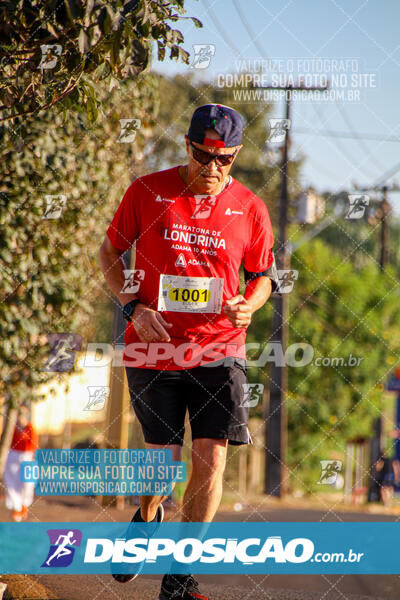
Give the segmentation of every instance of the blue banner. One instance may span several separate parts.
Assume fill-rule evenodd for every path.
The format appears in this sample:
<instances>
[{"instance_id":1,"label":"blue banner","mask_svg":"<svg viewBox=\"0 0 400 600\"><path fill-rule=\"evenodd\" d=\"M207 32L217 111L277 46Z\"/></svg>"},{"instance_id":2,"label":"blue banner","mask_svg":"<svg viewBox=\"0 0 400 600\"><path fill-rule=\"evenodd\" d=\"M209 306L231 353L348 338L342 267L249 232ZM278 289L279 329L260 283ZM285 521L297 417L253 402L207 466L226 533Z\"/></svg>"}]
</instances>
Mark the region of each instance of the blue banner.
<instances>
[{"instance_id":1,"label":"blue banner","mask_svg":"<svg viewBox=\"0 0 400 600\"><path fill-rule=\"evenodd\" d=\"M41 495L170 495L172 491L172 482L186 481L186 463L182 461L173 461L171 450L130 449L126 450L114 449L46 449L35 451L35 461L22 461L20 473L21 481L35 483L35 494Z\"/></svg>"},{"instance_id":2,"label":"blue banner","mask_svg":"<svg viewBox=\"0 0 400 600\"><path fill-rule=\"evenodd\" d=\"M96 574L138 572L145 574L161 574L169 572L203 574L267 574L271 573L306 574L400 574L400 558L397 550L400 537L400 523L248 523L133 523L0 523L0 574Z\"/></svg>"}]
</instances>

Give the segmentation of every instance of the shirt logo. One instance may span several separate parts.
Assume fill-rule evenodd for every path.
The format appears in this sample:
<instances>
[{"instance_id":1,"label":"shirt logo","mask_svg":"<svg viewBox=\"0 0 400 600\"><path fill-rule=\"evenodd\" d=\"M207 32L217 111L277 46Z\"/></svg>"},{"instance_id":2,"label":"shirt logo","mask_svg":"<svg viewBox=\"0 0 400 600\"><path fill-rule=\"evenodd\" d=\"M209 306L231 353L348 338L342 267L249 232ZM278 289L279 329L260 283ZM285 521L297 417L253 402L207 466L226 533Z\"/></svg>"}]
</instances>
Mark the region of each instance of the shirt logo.
<instances>
[{"instance_id":1,"label":"shirt logo","mask_svg":"<svg viewBox=\"0 0 400 600\"><path fill-rule=\"evenodd\" d=\"M205 219L209 217L211 213L212 208L216 205L216 196L202 195L195 195L194 197L196 205L193 213L191 217L192 219L196 218L197 219Z\"/></svg>"},{"instance_id":2,"label":"shirt logo","mask_svg":"<svg viewBox=\"0 0 400 600\"><path fill-rule=\"evenodd\" d=\"M72 562L76 547L80 546L82 535L82 531L75 529L51 529L47 531L50 542L50 546L48 554L44 562L40 567L68 567Z\"/></svg>"},{"instance_id":3,"label":"shirt logo","mask_svg":"<svg viewBox=\"0 0 400 600\"><path fill-rule=\"evenodd\" d=\"M163 198L159 195L158 194L155 200L157 202L164 202L175 203L175 200L166 198Z\"/></svg>"},{"instance_id":4,"label":"shirt logo","mask_svg":"<svg viewBox=\"0 0 400 600\"><path fill-rule=\"evenodd\" d=\"M230 209L232 208L227 208L225 212L225 215L229 215L227 216L234 215L243 215L243 211L238 211Z\"/></svg>"},{"instance_id":5,"label":"shirt logo","mask_svg":"<svg viewBox=\"0 0 400 600\"><path fill-rule=\"evenodd\" d=\"M182 267L184 267L184 269L187 265L187 263L184 255L181 252L178 257L175 263L175 266Z\"/></svg>"}]
</instances>

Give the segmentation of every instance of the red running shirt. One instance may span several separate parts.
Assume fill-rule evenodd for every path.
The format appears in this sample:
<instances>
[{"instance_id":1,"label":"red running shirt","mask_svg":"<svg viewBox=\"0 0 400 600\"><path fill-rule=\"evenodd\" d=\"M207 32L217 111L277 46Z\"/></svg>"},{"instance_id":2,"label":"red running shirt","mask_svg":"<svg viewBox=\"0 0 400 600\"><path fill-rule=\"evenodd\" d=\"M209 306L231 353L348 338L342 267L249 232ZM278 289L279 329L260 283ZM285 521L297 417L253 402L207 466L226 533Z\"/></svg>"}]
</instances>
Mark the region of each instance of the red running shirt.
<instances>
[{"instance_id":1,"label":"red running shirt","mask_svg":"<svg viewBox=\"0 0 400 600\"><path fill-rule=\"evenodd\" d=\"M129 186L106 233L115 248L125 252L136 240L136 255L135 270L145 271L137 295L141 302L157 311L161 275L196 277L215 277L223 279L222 303L239 293L239 271L241 263L250 272L265 271L273 262L272 249L274 241L269 213L263 201L235 179L217 196L193 196L178 173L178 167L140 177ZM223 311L219 313L179 312L168 310L162 312L163 318L173 326L167 330L171 338L171 343L141 343L132 324L128 322L125 334L124 364L128 366L173 370L193 367L228 356L245 358L246 329L234 327ZM171 347L179 350L171 357Z\"/></svg>"}]
</instances>

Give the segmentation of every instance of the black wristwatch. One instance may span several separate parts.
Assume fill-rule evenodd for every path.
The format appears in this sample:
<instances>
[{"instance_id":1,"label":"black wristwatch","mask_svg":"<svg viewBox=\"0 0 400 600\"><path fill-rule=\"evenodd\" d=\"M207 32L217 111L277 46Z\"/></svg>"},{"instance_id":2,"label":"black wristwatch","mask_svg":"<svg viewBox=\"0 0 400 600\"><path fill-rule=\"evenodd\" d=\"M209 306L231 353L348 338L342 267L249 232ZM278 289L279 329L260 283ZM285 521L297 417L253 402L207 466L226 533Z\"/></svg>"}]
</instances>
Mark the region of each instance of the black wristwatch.
<instances>
[{"instance_id":1,"label":"black wristwatch","mask_svg":"<svg viewBox=\"0 0 400 600\"><path fill-rule=\"evenodd\" d=\"M138 299L134 299L123 306L123 315L125 319L129 322L131 322L132 318L131 320L133 314L136 307L140 302L140 300Z\"/></svg>"}]
</instances>

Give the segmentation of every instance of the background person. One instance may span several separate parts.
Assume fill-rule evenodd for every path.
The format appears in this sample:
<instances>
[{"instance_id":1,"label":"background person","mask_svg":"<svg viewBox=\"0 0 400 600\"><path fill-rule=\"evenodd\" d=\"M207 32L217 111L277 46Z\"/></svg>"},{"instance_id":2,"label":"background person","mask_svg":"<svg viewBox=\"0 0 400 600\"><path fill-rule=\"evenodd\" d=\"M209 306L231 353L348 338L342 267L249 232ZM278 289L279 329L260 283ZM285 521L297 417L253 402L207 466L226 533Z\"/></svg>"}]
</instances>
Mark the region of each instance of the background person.
<instances>
[{"instance_id":1,"label":"background person","mask_svg":"<svg viewBox=\"0 0 400 600\"><path fill-rule=\"evenodd\" d=\"M388 456L387 452L384 452L377 462L376 465L376 477L380 490L380 495L382 503L386 506L390 506L393 497L395 480L395 475L392 458Z\"/></svg>"},{"instance_id":2,"label":"background person","mask_svg":"<svg viewBox=\"0 0 400 600\"><path fill-rule=\"evenodd\" d=\"M38 438L30 421L29 409L27 405L20 405L18 417L5 467L3 478L6 494L5 498L7 508L12 510L12 516L13 520L19 522L28 518L28 507L32 504L34 497L34 482L21 482L20 469L22 461L34 461L34 451L38 448Z\"/></svg>"}]
</instances>

